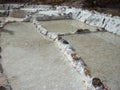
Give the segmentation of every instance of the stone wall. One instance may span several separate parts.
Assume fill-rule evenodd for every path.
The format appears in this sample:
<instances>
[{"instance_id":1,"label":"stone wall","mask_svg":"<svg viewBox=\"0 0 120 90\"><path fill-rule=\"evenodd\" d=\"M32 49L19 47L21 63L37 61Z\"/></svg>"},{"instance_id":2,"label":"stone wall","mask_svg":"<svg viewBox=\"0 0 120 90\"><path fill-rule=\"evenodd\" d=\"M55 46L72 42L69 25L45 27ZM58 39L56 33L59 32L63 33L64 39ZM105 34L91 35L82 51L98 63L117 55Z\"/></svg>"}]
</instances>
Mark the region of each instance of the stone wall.
<instances>
[{"instance_id":1,"label":"stone wall","mask_svg":"<svg viewBox=\"0 0 120 90\"><path fill-rule=\"evenodd\" d=\"M111 32L115 34L120 35L120 17L116 16L112 17L114 16L106 14L96 12L94 11L90 11L81 9L77 9L73 8L70 12L72 12L73 16L73 20L74 19L78 20L84 23L86 23L90 25L95 26L99 28L107 30L109 32ZM68 11L67 9L66 11Z\"/></svg>"}]
</instances>

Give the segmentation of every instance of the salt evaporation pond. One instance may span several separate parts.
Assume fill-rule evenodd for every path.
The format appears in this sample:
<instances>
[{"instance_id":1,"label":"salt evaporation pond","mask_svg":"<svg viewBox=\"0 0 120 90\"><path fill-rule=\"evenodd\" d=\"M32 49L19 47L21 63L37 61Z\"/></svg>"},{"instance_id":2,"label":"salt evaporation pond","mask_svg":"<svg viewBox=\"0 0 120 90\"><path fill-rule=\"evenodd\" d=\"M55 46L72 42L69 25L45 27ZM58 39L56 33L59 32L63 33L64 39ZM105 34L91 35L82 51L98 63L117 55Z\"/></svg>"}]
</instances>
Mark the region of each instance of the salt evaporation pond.
<instances>
[{"instance_id":1,"label":"salt evaporation pond","mask_svg":"<svg viewBox=\"0 0 120 90\"><path fill-rule=\"evenodd\" d=\"M120 88L120 76L119 78L120 72L120 38L119 36L112 34L108 32L96 32L94 33L80 34L65 36L63 38L69 41L73 46L76 50L77 52L83 59L86 63L90 69L93 76L96 76L100 78L106 82L111 89L112 90L119 90ZM41 23L44 27L48 29L48 31L55 32L69 32L74 31L81 28L86 29L93 30L93 32L96 28L77 21L75 20L62 20L58 21L42 21Z\"/></svg>"},{"instance_id":2,"label":"salt evaporation pond","mask_svg":"<svg viewBox=\"0 0 120 90\"><path fill-rule=\"evenodd\" d=\"M40 34L32 23L28 23L19 22L15 23L9 24L5 27L3 32L1 32L0 43L3 49L2 56L2 62L4 70L8 78L13 90L79 90L80 88L83 90L85 90L83 85L80 85L83 83L80 81L80 77L79 75L68 63L64 58L64 57L55 46L54 43L42 37L42 35Z\"/></svg>"},{"instance_id":3,"label":"salt evaporation pond","mask_svg":"<svg viewBox=\"0 0 120 90\"><path fill-rule=\"evenodd\" d=\"M93 27L86 24L80 22L76 20L52 20L50 21L40 21L40 22L48 31L53 32L64 32L62 33L72 32L76 31L76 30L81 28L86 29L87 29L95 31L96 27Z\"/></svg>"}]
</instances>

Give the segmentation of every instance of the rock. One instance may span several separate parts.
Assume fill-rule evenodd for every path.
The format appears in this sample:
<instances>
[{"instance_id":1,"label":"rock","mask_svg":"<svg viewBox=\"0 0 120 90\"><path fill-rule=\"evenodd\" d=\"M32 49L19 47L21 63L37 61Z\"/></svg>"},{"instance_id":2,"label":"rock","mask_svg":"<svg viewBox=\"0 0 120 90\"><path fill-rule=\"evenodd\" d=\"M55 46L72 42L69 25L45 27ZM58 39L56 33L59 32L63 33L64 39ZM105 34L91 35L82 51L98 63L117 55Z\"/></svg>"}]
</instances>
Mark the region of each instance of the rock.
<instances>
[{"instance_id":1,"label":"rock","mask_svg":"<svg viewBox=\"0 0 120 90\"><path fill-rule=\"evenodd\" d=\"M77 53L73 52L72 54L71 52L71 57L75 60L79 60L80 59L77 55Z\"/></svg>"},{"instance_id":2,"label":"rock","mask_svg":"<svg viewBox=\"0 0 120 90\"><path fill-rule=\"evenodd\" d=\"M0 65L0 73L3 73L3 70L1 62Z\"/></svg>"},{"instance_id":3,"label":"rock","mask_svg":"<svg viewBox=\"0 0 120 90\"><path fill-rule=\"evenodd\" d=\"M55 40L59 37L58 36L56 33L52 33L51 35L51 39L54 40Z\"/></svg>"},{"instance_id":4,"label":"rock","mask_svg":"<svg viewBox=\"0 0 120 90\"><path fill-rule=\"evenodd\" d=\"M4 86L0 86L0 90L7 90Z\"/></svg>"},{"instance_id":5,"label":"rock","mask_svg":"<svg viewBox=\"0 0 120 90\"><path fill-rule=\"evenodd\" d=\"M69 17L67 18L72 18L73 17L73 13L71 12L70 13L69 12L67 16Z\"/></svg>"},{"instance_id":6,"label":"rock","mask_svg":"<svg viewBox=\"0 0 120 90\"><path fill-rule=\"evenodd\" d=\"M92 13L86 10L87 11L83 11L83 9L77 18L81 21L84 22L91 16L92 16Z\"/></svg>"},{"instance_id":7,"label":"rock","mask_svg":"<svg viewBox=\"0 0 120 90\"><path fill-rule=\"evenodd\" d=\"M0 46L0 54L2 52L2 48Z\"/></svg>"},{"instance_id":8,"label":"rock","mask_svg":"<svg viewBox=\"0 0 120 90\"><path fill-rule=\"evenodd\" d=\"M39 24L37 27L38 30L40 30L42 26L42 25Z\"/></svg>"},{"instance_id":9,"label":"rock","mask_svg":"<svg viewBox=\"0 0 120 90\"><path fill-rule=\"evenodd\" d=\"M41 31L42 34L47 35L48 33L48 31L44 28L42 28Z\"/></svg>"},{"instance_id":10,"label":"rock","mask_svg":"<svg viewBox=\"0 0 120 90\"><path fill-rule=\"evenodd\" d=\"M111 18L109 22L107 24L105 28L107 31L112 32L116 34L118 34L116 33L120 31L120 19Z\"/></svg>"},{"instance_id":11,"label":"rock","mask_svg":"<svg viewBox=\"0 0 120 90\"><path fill-rule=\"evenodd\" d=\"M88 33L90 33L90 30L86 29L79 29L73 33L77 34Z\"/></svg>"},{"instance_id":12,"label":"rock","mask_svg":"<svg viewBox=\"0 0 120 90\"><path fill-rule=\"evenodd\" d=\"M64 44L69 44L68 41L64 40L61 42Z\"/></svg>"},{"instance_id":13,"label":"rock","mask_svg":"<svg viewBox=\"0 0 120 90\"><path fill-rule=\"evenodd\" d=\"M30 22L32 18L32 16L30 15L26 15L24 19L23 18L23 22Z\"/></svg>"},{"instance_id":14,"label":"rock","mask_svg":"<svg viewBox=\"0 0 120 90\"><path fill-rule=\"evenodd\" d=\"M5 17L9 16L9 11L5 11L1 12L0 10L0 17Z\"/></svg>"},{"instance_id":15,"label":"rock","mask_svg":"<svg viewBox=\"0 0 120 90\"><path fill-rule=\"evenodd\" d=\"M100 89L98 90L104 90L104 86L100 79L98 78L93 78L92 81L92 85L96 88L102 88Z\"/></svg>"},{"instance_id":16,"label":"rock","mask_svg":"<svg viewBox=\"0 0 120 90\"><path fill-rule=\"evenodd\" d=\"M52 36L52 35L51 31L50 33L49 31L47 35L50 40Z\"/></svg>"},{"instance_id":17,"label":"rock","mask_svg":"<svg viewBox=\"0 0 120 90\"><path fill-rule=\"evenodd\" d=\"M1 54L0 56L0 60L2 58Z\"/></svg>"}]
</instances>

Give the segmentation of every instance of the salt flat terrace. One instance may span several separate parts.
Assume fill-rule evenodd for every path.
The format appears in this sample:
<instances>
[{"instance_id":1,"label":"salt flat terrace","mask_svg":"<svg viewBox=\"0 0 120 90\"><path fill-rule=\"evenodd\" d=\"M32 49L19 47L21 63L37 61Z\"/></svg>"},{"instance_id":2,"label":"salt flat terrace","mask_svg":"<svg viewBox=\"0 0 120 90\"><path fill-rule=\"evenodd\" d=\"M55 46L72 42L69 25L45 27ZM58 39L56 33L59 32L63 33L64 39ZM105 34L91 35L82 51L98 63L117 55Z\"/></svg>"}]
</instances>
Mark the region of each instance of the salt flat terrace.
<instances>
[{"instance_id":1,"label":"salt flat terrace","mask_svg":"<svg viewBox=\"0 0 120 90\"><path fill-rule=\"evenodd\" d=\"M120 76L119 78L120 72L120 38L119 36L112 34L108 32L93 32L89 33L84 33L72 35L62 37L66 40L75 48L79 56L81 56L85 62L86 62L88 66L91 71L92 75L95 76L100 77L105 83L106 81L108 85L111 89L112 90L119 90L120 86ZM74 31L78 29L87 29L95 31L96 29L96 27L93 27L77 21L75 20L62 20L58 21L44 21L40 23L49 31L54 32L69 32Z\"/></svg>"},{"instance_id":2,"label":"salt flat terrace","mask_svg":"<svg viewBox=\"0 0 120 90\"><path fill-rule=\"evenodd\" d=\"M40 34L32 23L15 22L17 23L12 23L7 25L1 33L0 42L0 47L1 45L3 49L2 56L2 62L4 70L8 78L13 90L81 90L85 90L80 80L79 79L80 76L79 75L68 63L64 58L63 56L56 47L55 48L54 42L47 40Z\"/></svg>"},{"instance_id":3,"label":"salt flat terrace","mask_svg":"<svg viewBox=\"0 0 120 90\"><path fill-rule=\"evenodd\" d=\"M74 32L78 29L82 28L83 29L87 29L95 31L96 29L96 27L93 27L89 25L82 23L76 20L54 20L52 21L40 21L41 24L50 32L57 32L55 33L59 32L66 33L70 32Z\"/></svg>"},{"instance_id":4,"label":"salt flat terrace","mask_svg":"<svg viewBox=\"0 0 120 90\"><path fill-rule=\"evenodd\" d=\"M56 11L54 12L54 9L53 12L49 11L50 10L50 7L49 8L42 8L45 9L45 11L36 12L39 11L40 9L37 9L37 8L34 10L34 6L33 11L30 11L28 16L28 12L26 11L25 12L21 13L21 11L19 12L19 9L18 12L15 11L14 13L14 9L11 15L10 15L11 17L8 17L6 21L13 21L16 20L16 22L12 22L11 24L9 24L4 27L3 30L1 30L0 45L2 47L3 51L2 51L2 66L3 66L4 72L8 78L8 80L9 81L11 86L11 85L13 90L87 90L84 88L83 87L87 87L87 84L88 86L93 87L93 82L92 81L94 79L94 76L100 78L103 82L107 83L109 88L111 88L111 90L119 90L120 87L120 78L119 79L120 71L119 71L119 68L120 68L120 37L119 36L116 36L119 35L119 17L112 17L108 15L97 15L95 13L89 12L87 10L85 14L84 10L81 10L80 11L74 8L70 10L70 13L68 13L69 12L69 8L68 9L66 9L67 12L65 12L65 11L61 14L61 12L58 12L58 13ZM65 41L64 43L63 42L60 42L61 45L64 45L64 43L70 44L69 43L77 50L75 51L75 55L77 51L77 53L83 59L83 62L85 61L85 63L83 64L83 63L79 62L79 69L81 73L80 73L82 75L83 74L86 78L87 76L91 76L90 74L92 74L92 77L89 77L87 79L85 78L87 82L86 84L85 81L82 82L82 80L79 79L82 78L72 67L64 57L64 52L60 53L60 51L58 50L60 46L60 48L64 49L64 46L61 46L58 44L58 47L55 46L55 43L57 44L58 43L57 40L59 41L60 38L58 36L56 33L58 33L60 35L59 33L62 33L63 37L61 39ZM74 33L77 30L85 29L85 30L90 30L91 32L76 34ZM106 29L107 31L114 33L114 34L108 33L108 32L97 32L98 29L98 26L101 31L104 29ZM102 84L100 81L101 85L103 86L101 88L103 87L104 84ZM73 51L73 49L72 48L70 48L71 51ZM88 69L90 69L91 73L89 73L89 70ZM69 19L69 20L63 20L63 19ZM48 21L42 21L42 20L48 20ZM60 11L64 11L62 10L62 7ZM41 15L39 16L39 14L43 14L43 15ZM85 67L82 67L82 65L84 65ZM88 69L86 70L88 64ZM86 71L88 71L88 73L86 74ZM53 41L50 41L50 39L53 40ZM72 60L75 59L72 57ZM75 20L71 20L71 19L75 19ZM20 21L24 21L24 22L20 22ZM89 25L86 24L85 23L88 23ZM95 88L97 87L94 85ZM11 17L14 17L14 18L11 18ZM82 22L79 22L79 21L82 21ZM93 25L93 26L90 26L90 25ZM93 26L96 26L96 27L93 27ZM114 35L114 34L117 34L117 35ZM83 82L84 82L84 85L83 85ZM97 82L95 82L95 85ZM77 59L79 59L79 57Z\"/></svg>"},{"instance_id":5,"label":"salt flat terrace","mask_svg":"<svg viewBox=\"0 0 120 90\"><path fill-rule=\"evenodd\" d=\"M119 71L120 65L120 37L107 32L100 32L98 33L81 34L76 35L66 36L63 37L63 38L69 41L75 48L77 52L83 59L87 64L90 69L93 76L95 76L99 77L106 82L111 89L112 90L119 90L120 86L120 79L119 74L120 76L120 69Z\"/></svg>"}]
</instances>

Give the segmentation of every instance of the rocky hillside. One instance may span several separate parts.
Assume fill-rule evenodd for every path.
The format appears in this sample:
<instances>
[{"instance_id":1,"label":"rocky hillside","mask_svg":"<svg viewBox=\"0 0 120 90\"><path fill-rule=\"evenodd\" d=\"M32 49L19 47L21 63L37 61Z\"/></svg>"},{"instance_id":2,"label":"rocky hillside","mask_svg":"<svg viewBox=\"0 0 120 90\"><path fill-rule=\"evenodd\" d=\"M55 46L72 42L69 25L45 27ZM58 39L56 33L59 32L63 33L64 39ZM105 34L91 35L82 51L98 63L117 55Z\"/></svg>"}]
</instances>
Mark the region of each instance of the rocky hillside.
<instances>
[{"instance_id":1,"label":"rocky hillside","mask_svg":"<svg viewBox=\"0 0 120 90\"><path fill-rule=\"evenodd\" d=\"M35 4L44 4L59 5L64 5L78 7L78 8L80 7L89 9L99 11L97 12L111 13L109 14L120 16L120 12L119 14L120 10L120 0L0 0L0 3L20 3Z\"/></svg>"},{"instance_id":2,"label":"rocky hillside","mask_svg":"<svg viewBox=\"0 0 120 90\"><path fill-rule=\"evenodd\" d=\"M116 4L120 3L120 0L0 0L0 3L31 3L42 4L40 3L45 4L58 4L67 3L71 4L78 3L79 5L92 6L103 6L114 5L112 4L116 5L114 4L118 5Z\"/></svg>"}]
</instances>

